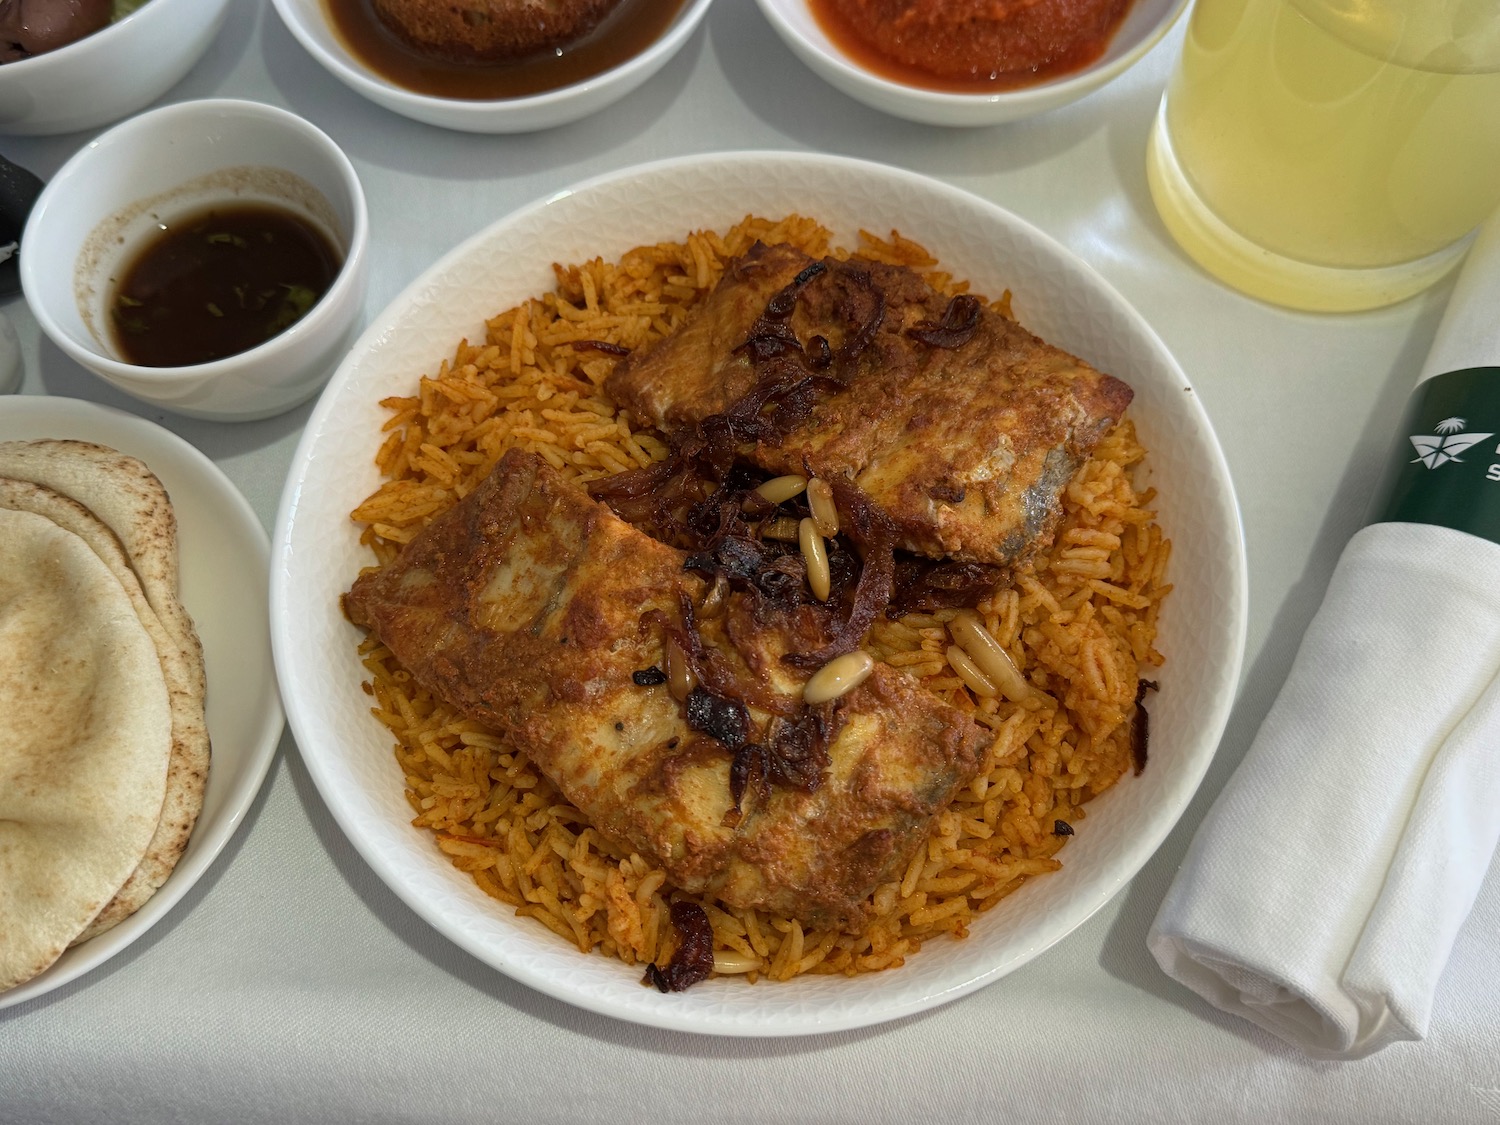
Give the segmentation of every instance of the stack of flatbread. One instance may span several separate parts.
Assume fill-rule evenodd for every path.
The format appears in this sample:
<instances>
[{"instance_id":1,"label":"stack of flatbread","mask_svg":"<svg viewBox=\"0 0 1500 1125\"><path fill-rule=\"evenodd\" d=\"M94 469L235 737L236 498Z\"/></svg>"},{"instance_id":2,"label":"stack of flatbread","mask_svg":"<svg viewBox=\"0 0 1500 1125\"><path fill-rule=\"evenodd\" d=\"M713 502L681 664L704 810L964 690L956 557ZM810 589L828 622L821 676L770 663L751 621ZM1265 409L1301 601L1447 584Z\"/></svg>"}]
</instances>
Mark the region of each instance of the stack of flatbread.
<instances>
[{"instance_id":1,"label":"stack of flatbread","mask_svg":"<svg viewBox=\"0 0 1500 1125\"><path fill-rule=\"evenodd\" d=\"M0 991L16 986L49 967L69 946L96 936L133 914L164 883L182 854L201 808L209 762L202 651L191 620L178 598L176 520L165 488L142 462L111 449L78 441L0 442Z\"/></svg>"}]
</instances>

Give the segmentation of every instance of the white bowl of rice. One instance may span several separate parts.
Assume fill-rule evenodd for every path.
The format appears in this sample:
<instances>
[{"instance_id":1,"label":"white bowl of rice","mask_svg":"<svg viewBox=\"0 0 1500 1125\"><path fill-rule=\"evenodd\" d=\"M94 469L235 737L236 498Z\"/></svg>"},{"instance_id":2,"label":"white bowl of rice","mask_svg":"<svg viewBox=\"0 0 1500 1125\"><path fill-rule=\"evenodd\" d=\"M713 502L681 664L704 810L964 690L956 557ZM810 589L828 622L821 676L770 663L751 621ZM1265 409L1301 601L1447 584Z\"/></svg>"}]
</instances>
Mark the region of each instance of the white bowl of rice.
<instances>
[{"instance_id":1,"label":"white bowl of rice","mask_svg":"<svg viewBox=\"0 0 1500 1125\"><path fill-rule=\"evenodd\" d=\"M1211 427L1181 370L1146 323L1090 267L1042 233L989 202L906 171L820 154L743 153L673 160L592 180L504 218L441 259L375 320L323 392L295 456L277 522L272 587L273 644L289 719L310 774L341 827L379 876L440 933L515 980L590 1011L678 1031L747 1036L802 1035L864 1026L926 1010L1000 978L1065 937L1115 894L1145 863L1185 809L1213 755L1232 703L1244 642L1246 599L1244 550L1231 482ZM438 392L432 381L470 379L479 367L524 367L529 325L501 312L558 288L553 263L611 262L636 247L675 242L683 288L708 285L716 241L748 215L768 217L767 231L805 230L784 216L808 216L827 229L830 245L858 249L862 231L878 233L877 253L910 252L890 231L925 245L948 271L993 298L1009 289L1014 317L1033 332L1131 384L1136 394L1128 416L1147 458L1130 469L1134 488L1172 544L1154 643L1165 662L1140 669L1151 680L1149 760L1084 805L1065 844L1020 845L1004 861L1021 877L1058 864L1022 862L1027 854L1055 856L1062 866L981 904L960 906L950 933L870 949L772 918L733 938L745 952L721 950L721 972L681 993L645 988L628 921L656 925L669 890L637 865L593 855L517 883L518 855L500 863L443 795L472 784L496 793L514 760L491 741L411 743L398 752L390 729L373 715L359 631L342 615L340 599L360 570L376 561L350 514L380 489L406 426ZM556 910L553 882L596 893L600 866L614 866L641 909L611 936L571 925L568 914L604 914L588 897ZM875 895L877 907L906 910L887 935L920 934L942 897L919 889L946 877L917 864ZM1029 755L1023 736L939 823L940 834L1021 780ZM608 298L590 282L567 297L583 305ZM557 430L575 404L548 388L556 406ZM582 466L587 439L562 458ZM939 841L931 854L958 855Z\"/></svg>"}]
</instances>

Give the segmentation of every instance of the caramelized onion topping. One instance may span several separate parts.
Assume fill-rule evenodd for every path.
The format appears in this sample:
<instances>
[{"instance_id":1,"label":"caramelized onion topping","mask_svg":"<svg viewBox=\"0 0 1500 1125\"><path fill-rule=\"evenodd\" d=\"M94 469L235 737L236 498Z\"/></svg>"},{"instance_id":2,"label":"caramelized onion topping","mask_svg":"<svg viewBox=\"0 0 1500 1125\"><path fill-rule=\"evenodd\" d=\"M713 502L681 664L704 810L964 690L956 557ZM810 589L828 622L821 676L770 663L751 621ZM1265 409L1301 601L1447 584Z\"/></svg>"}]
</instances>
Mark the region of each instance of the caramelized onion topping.
<instances>
[{"instance_id":1,"label":"caramelized onion topping","mask_svg":"<svg viewBox=\"0 0 1500 1125\"><path fill-rule=\"evenodd\" d=\"M744 745L749 736L751 723L747 708L739 701L716 695L699 685L689 693L685 702L688 727L716 739L732 752Z\"/></svg>"},{"instance_id":2,"label":"caramelized onion topping","mask_svg":"<svg viewBox=\"0 0 1500 1125\"><path fill-rule=\"evenodd\" d=\"M906 330L906 335L932 347L947 349L956 349L966 345L976 332L980 322L981 303L971 294L960 294L951 298L940 321L920 321Z\"/></svg>"},{"instance_id":3,"label":"caramelized onion topping","mask_svg":"<svg viewBox=\"0 0 1500 1125\"><path fill-rule=\"evenodd\" d=\"M677 947L665 968L652 963L648 966L642 983L652 985L663 993L682 991L707 978L713 970L713 931L706 912L697 903L677 901L671 904L670 917L677 939Z\"/></svg>"},{"instance_id":4,"label":"caramelized onion topping","mask_svg":"<svg viewBox=\"0 0 1500 1125\"><path fill-rule=\"evenodd\" d=\"M895 566L894 594L886 612L893 620L914 612L928 613L940 608L972 608L1009 579L1009 573L1006 567L991 564L937 561L903 553L898 556Z\"/></svg>"},{"instance_id":5,"label":"caramelized onion topping","mask_svg":"<svg viewBox=\"0 0 1500 1125\"><path fill-rule=\"evenodd\" d=\"M689 669L703 689L715 696L749 705L771 714L792 715L797 711L796 701L771 690L757 681L743 679L722 655L704 644L697 627L693 605L685 592L679 598L683 624L680 629L658 611L650 611L643 617L643 623L659 627L667 639L676 643L686 659Z\"/></svg>"},{"instance_id":6,"label":"caramelized onion topping","mask_svg":"<svg viewBox=\"0 0 1500 1125\"><path fill-rule=\"evenodd\" d=\"M721 594L728 587L747 597L757 620L813 610L826 622L822 648L782 655L785 664L811 671L856 650L881 612L895 616L917 609L975 605L1008 576L1002 567L897 557L895 523L853 481L839 476L828 480L838 533L826 539L830 588L821 603L809 590L809 573L798 545L762 534L771 525L810 516L807 494L773 499L756 492L765 477L739 462L744 445L774 446L810 416L820 399L843 388L855 372L856 361L874 342L886 315L885 295L866 270L847 263L814 262L772 296L736 351L749 359L756 377L749 390L722 411L669 436L673 451L664 461L591 483L587 490L630 524L689 553L684 567L711 576ZM729 783L734 806L725 824L737 824L744 795L780 785L811 793L821 786L841 721L835 701L813 705L780 693L703 642L692 601L685 592L679 595L680 624L659 611L646 615L642 625L655 624L678 651L696 685L684 700L688 727L718 741L732 757ZM800 341L790 322L807 284L828 273L833 319L845 327L836 351L824 335ZM909 332L934 347L960 347L978 327L979 304L972 296L951 299L940 322L921 322ZM749 707L772 717L759 732Z\"/></svg>"},{"instance_id":7,"label":"caramelized onion topping","mask_svg":"<svg viewBox=\"0 0 1500 1125\"><path fill-rule=\"evenodd\" d=\"M730 771L730 792L736 814L740 810L744 796L753 787L762 794L769 793L771 786L778 785L813 794L819 789L831 761L829 751L843 724L842 713L833 701L805 708L792 719L772 718L765 743L747 743L736 752Z\"/></svg>"},{"instance_id":8,"label":"caramelized onion topping","mask_svg":"<svg viewBox=\"0 0 1500 1125\"><path fill-rule=\"evenodd\" d=\"M813 262L802 270L792 281L771 297L762 313L752 325L745 342L738 350L746 352L753 363L760 363L789 352L801 353L802 347L789 323L800 291L814 278L826 272L827 267L821 262Z\"/></svg>"},{"instance_id":9,"label":"caramelized onion topping","mask_svg":"<svg viewBox=\"0 0 1500 1125\"><path fill-rule=\"evenodd\" d=\"M1159 690L1156 682L1143 679L1139 681L1135 699L1135 711L1132 721L1130 745L1135 775L1139 776L1147 765L1149 732L1149 717L1143 703L1146 692Z\"/></svg>"},{"instance_id":10,"label":"caramelized onion topping","mask_svg":"<svg viewBox=\"0 0 1500 1125\"><path fill-rule=\"evenodd\" d=\"M606 341L589 339L571 341L573 347L577 349L597 351L606 354L619 357L630 355L630 349L625 346Z\"/></svg>"},{"instance_id":11,"label":"caramelized onion topping","mask_svg":"<svg viewBox=\"0 0 1500 1125\"><path fill-rule=\"evenodd\" d=\"M815 668L858 647L875 618L887 608L893 594L895 526L882 509L871 501L852 481L836 476L830 482L844 532L862 554L863 562L847 618L831 627L831 640L821 649L810 653L788 653L782 657L783 662L801 668Z\"/></svg>"}]
</instances>

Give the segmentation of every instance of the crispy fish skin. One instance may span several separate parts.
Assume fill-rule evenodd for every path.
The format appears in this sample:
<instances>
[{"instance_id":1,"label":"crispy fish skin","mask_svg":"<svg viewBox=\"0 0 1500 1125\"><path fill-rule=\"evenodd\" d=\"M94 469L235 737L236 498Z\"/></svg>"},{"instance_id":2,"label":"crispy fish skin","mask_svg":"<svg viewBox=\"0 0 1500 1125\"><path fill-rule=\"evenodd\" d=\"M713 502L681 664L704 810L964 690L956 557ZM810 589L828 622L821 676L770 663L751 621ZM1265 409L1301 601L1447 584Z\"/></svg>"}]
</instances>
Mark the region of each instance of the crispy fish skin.
<instances>
[{"instance_id":1,"label":"crispy fish skin","mask_svg":"<svg viewBox=\"0 0 1500 1125\"><path fill-rule=\"evenodd\" d=\"M393 564L360 576L345 601L351 620L373 630L414 678L471 717L506 733L607 837L661 866L675 886L738 906L757 906L794 915L815 926L857 927L875 886L900 874L934 817L979 768L982 738L976 724L885 665L841 701L843 725L830 748L831 767L814 794L784 788L745 797L743 817L734 825L729 778L731 756L721 744L689 729L667 686L637 686L633 672L664 664L661 620L680 627L679 593L700 601L706 583L683 568L684 554L637 531L532 455L512 450L473 493L417 536ZM802 674L779 667L758 681L776 693L799 692ZM719 638L744 608L731 605L703 634ZM736 633L772 651L782 642L743 626Z\"/></svg>"},{"instance_id":2,"label":"crispy fish skin","mask_svg":"<svg viewBox=\"0 0 1500 1125\"><path fill-rule=\"evenodd\" d=\"M949 302L910 269L854 259L844 263L830 258L824 272L803 287L790 323L800 341L823 335L835 355L865 317L881 315L875 337L849 368L845 388L820 398L808 417L777 442L760 441L748 458L769 472L848 476L896 522L903 547L929 557L998 564L1018 564L1049 542L1060 512L1060 492L1106 431L1121 417L1134 394L1126 384L1047 344L1004 316L982 307L973 336L956 348L934 347L908 334L921 323L940 323ZM754 386L758 374L742 346L769 299L814 261L792 247L757 245L731 265L693 320L652 349L623 359L606 381L606 391L639 422L673 432L723 411Z\"/></svg>"}]
</instances>

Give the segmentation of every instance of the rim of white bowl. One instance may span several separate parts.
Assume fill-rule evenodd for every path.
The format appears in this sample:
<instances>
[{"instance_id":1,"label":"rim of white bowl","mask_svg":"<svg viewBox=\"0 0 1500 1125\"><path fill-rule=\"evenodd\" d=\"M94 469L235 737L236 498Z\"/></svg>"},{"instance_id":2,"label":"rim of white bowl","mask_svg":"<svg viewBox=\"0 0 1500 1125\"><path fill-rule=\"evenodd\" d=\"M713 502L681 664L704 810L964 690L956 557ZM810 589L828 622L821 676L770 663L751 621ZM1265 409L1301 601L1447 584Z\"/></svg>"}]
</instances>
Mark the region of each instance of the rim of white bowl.
<instances>
[{"instance_id":1,"label":"rim of white bowl","mask_svg":"<svg viewBox=\"0 0 1500 1125\"><path fill-rule=\"evenodd\" d=\"M176 103L153 109L121 122L78 150L48 182L35 203L22 236L23 244L34 239L34 231L46 224L53 201L62 196L70 180L86 168L98 146L182 118L216 114L258 118L295 131L323 150L337 170L352 204L353 217L345 259L332 285L306 315L287 329L252 349L201 364L158 368L131 364L82 345L63 329L41 297L35 256L20 256L21 286L37 322L49 339L75 361L132 381L159 384L226 375L263 361L268 355L291 347L318 329L334 312L342 296L360 278L368 245L368 208L361 183L349 157L327 134L304 118L279 107L247 99L217 98Z\"/></svg>"},{"instance_id":2,"label":"rim of white bowl","mask_svg":"<svg viewBox=\"0 0 1500 1125\"><path fill-rule=\"evenodd\" d=\"M576 83L538 94L511 98L483 99L446 98L419 93L374 75L343 48L336 30L328 26L329 35L341 48L331 52L307 29L301 8L292 0L271 0L286 27L309 53L353 88L377 100L395 98L414 106L441 108L465 118L479 119L493 114L497 109L536 110L564 103L605 85L613 85L651 68L675 53L700 24L713 0L688 0L672 25L648 47L622 63Z\"/></svg>"},{"instance_id":3,"label":"rim of white bowl","mask_svg":"<svg viewBox=\"0 0 1500 1125\"><path fill-rule=\"evenodd\" d=\"M1173 0L1172 6L1140 40L1114 59L1105 58L1081 70L1033 85L987 93L968 93L934 90L884 78L854 63L835 48L832 52L822 44L811 40L785 16L783 8L791 4L805 6L805 0L757 0L761 11L783 36L795 41L849 81L869 90L906 99L918 104L935 107L970 107L980 104L1002 105L1021 107L1036 103L1039 109L1051 107L1076 90L1079 97L1112 80L1135 64L1169 32L1190 4L1192 0Z\"/></svg>"},{"instance_id":4,"label":"rim of white bowl","mask_svg":"<svg viewBox=\"0 0 1500 1125\"><path fill-rule=\"evenodd\" d=\"M173 5L165 0L148 0L135 10L95 32L53 50L5 64L0 69L0 75L25 75L50 64L55 66L60 57L77 57L85 53L103 50L138 24L163 20L167 18L158 13ZM192 0L193 4L216 2L226 8L230 0Z\"/></svg>"}]
</instances>

